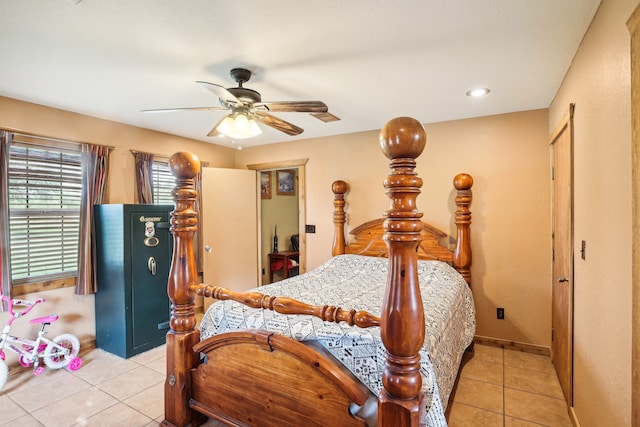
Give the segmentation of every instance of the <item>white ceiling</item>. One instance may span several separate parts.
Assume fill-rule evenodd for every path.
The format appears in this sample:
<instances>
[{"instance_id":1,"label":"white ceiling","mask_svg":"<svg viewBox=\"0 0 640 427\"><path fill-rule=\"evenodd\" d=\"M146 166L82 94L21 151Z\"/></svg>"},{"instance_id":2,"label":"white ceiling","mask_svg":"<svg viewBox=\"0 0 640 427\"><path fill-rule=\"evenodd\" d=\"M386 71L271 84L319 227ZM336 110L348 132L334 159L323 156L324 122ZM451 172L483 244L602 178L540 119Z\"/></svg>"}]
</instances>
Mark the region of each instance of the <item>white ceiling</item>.
<instances>
[{"instance_id":1,"label":"white ceiling","mask_svg":"<svg viewBox=\"0 0 640 427\"><path fill-rule=\"evenodd\" d=\"M255 74L245 86L260 92L264 101L324 101L341 121L324 123L304 113L272 113L306 130L296 138L265 127L262 136L239 142L245 146L379 129L392 117L407 115L426 123L549 107L597 7L600 0L347 0L300 1L130 0L1 0L0 7L0 95L222 145L231 145L229 138L205 136L225 112L216 111L143 114L142 109L212 106L220 105L214 95L195 83L198 79L234 88L229 72L233 67L247 67ZM464 92L478 86L491 88L491 94L483 98L468 98Z\"/></svg>"}]
</instances>

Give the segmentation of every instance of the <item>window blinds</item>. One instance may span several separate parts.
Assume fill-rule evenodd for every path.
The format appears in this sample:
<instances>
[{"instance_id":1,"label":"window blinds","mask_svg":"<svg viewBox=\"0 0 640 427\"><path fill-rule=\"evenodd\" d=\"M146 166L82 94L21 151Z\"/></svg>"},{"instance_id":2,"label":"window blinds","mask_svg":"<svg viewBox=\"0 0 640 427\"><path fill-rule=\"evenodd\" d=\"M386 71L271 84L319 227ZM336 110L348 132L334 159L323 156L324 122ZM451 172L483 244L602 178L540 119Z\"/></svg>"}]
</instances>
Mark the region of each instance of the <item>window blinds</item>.
<instances>
[{"instance_id":1,"label":"window blinds","mask_svg":"<svg viewBox=\"0 0 640 427\"><path fill-rule=\"evenodd\" d=\"M171 173L171 172L167 162L153 161L152 167L153 181L153 198L154 204L166 204L173 205L174 203L172 192L175 186L175 179Z\"/></svg>"},{"instance_id":2,"label":"window blinds","mask_svg":"<svg viewBox=\"0 0 640 427\"><path fill-rule=\"evenodd\" d=\"M16 142L17 137L10 147L9 174L10 260L13 283L27 282L29 278L35 277L44 280L74 275L77 269L77 262L79 223L82 183L82 169L80 152L63 148L40 146Z\"/></svg>"}]
</instances>

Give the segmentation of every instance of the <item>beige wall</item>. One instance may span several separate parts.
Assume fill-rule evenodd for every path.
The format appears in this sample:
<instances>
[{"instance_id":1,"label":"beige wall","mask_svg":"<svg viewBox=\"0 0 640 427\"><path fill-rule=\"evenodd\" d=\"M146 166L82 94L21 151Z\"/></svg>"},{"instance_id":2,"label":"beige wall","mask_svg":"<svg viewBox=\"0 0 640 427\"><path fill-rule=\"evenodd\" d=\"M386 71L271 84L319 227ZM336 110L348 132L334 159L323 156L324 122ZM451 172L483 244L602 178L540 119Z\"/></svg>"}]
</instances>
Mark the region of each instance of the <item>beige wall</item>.
<instances>
[{"instance_id":1,"label":"beige wall","mask_svg":"<svg viewBox=\"0 0 640 427\"><path fill-rule=\"evenodd\" d=\"M452 178L458 173L465 172L474 176L472 243L474 251L473 286L478 314L478 335L548 347L550 335L550 199L548 129L548 110L539 110L449 122L427 124L428 142L424 153L418 160L417 171L425 182L418 204L428 221L447 232L453 233L452 214L454 210ZM388 162L379 147L377 131L335 137L283 143L245 149L237 154L237 167L250 164L309 158L306 166L307 224L315 224L317 233L306 235L308 269L314 268L330 257L333 237L331 183L338 178L350 183L351 190L347 195L348 226L352 228L361 223L380 216L388 207L388 199L381 184L388 172ZM506 320L497 320L495 311L498 306L505 308Z\"/></svg>"},{"instance_id":2,"label":"beige wall","mask_svg":"<svg viewBox=\"0 0 640 427\"><path fill-rule=\"evenodd\" d=\"M134 159L129 150L143 151L168 156L177 151L188 150L194 152L201 160L210 162L213 167L233 167L236 150L104 120L19 101L0 96L0 128L25 132L53 138L111 146L115 147L110 156L110 172L108 186L109 190L108 203L135 203ZM49 291L39 292L37 296L47 298L47 304L33 312L42 315L53 312L61 315L61 320L50 328L50 335L54 336L60 332L68 332L76 334L82 342L95 339L94 296L75 296L72 287ZM19 322L15 322L15 333L26 335L29 327L24 321L25 325L21 330ZM0 312L0 323L4 324L6 314ZM21 298L34 299L36 295L26 295Z\"/></svg>"},{"instance_id":3,"label":"beige wall","mask_svg":"<svg viewBox=\"0 0 640 427\"><path fill-rule=\"evenodd\" d=\"M582 426L629 426L631 417L631 168L630 63L630 37L625 24L638 0L604 0L599 9L550 108L550 129L557 125L570 103L575 103L574 126L574 252L579 253L581 239L587 242L586 260L575 257L574 298L574 411Z\"/></svg>"}]
</instances>

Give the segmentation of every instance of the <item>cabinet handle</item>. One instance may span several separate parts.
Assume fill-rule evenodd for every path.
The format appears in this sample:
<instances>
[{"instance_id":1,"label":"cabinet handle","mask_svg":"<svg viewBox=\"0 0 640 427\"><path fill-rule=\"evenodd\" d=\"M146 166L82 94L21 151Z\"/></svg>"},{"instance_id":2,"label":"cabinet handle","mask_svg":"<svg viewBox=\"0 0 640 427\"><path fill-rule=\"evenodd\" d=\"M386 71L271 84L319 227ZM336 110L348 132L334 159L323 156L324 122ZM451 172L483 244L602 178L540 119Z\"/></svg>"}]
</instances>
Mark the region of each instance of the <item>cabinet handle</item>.
<instances>
[{"instance_id":1,"label":"cabinet handle","mask_svg":"<svg viewBox=\"0 0 640 427\"><path fill-rule=\"evenodd\" d=\"M559 277L558 278L558 282L562 283L563 282L569 282L569 279L566 277L561 276Z\"/></svg>"},{"instance_id":2,"label":"cabinet handle","mask_svg":"<svg viewBox=\"0 0 640 427\"><path fill-rule=\"evenodd\" d=\"M155 275L156 273L156 269L157 265L154 257L149 257L148 262L148 268L152 275Z\"/></svg>"}]
</instances>

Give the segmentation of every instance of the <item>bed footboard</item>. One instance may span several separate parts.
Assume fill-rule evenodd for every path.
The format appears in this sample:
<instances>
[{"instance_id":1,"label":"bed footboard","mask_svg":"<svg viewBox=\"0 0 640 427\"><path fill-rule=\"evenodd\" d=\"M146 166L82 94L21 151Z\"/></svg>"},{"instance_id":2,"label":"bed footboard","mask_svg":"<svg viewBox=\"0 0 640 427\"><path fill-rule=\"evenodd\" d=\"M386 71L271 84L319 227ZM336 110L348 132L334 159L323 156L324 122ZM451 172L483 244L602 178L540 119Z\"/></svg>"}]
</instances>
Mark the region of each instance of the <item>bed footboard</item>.
<instances>
[{"instance_id":1,"label":"bed footboard","mask_svg":"<svg viewBox=\"0 0 640 427\"><path fill-rule=\"evenodd\" d=\"M352 402L362 406L370 395L363 386L335 361L302 343L284 336L265 331L246 330L214 336L197 345L193 350L206 354L207 362L199 365L192 374L192 396L190 406L211 417L232 425L289 426L329 426L366 427L365 422L349 413L349 407Z\"/></svg>"}]
</instances>

